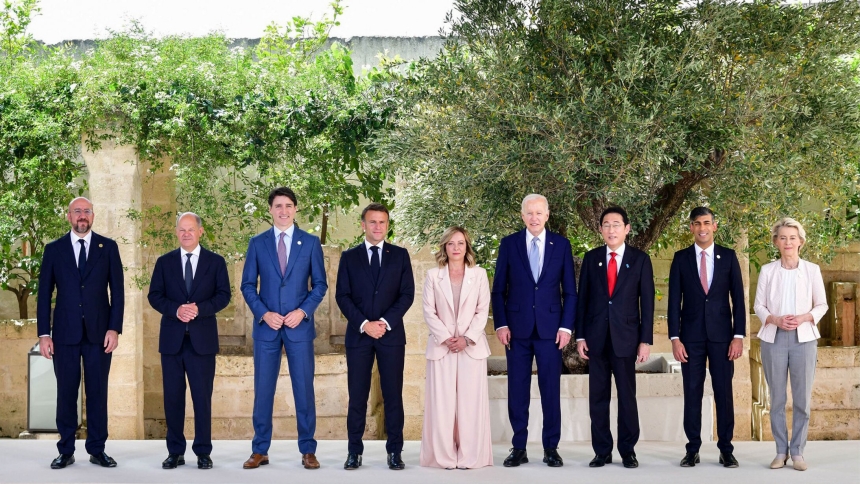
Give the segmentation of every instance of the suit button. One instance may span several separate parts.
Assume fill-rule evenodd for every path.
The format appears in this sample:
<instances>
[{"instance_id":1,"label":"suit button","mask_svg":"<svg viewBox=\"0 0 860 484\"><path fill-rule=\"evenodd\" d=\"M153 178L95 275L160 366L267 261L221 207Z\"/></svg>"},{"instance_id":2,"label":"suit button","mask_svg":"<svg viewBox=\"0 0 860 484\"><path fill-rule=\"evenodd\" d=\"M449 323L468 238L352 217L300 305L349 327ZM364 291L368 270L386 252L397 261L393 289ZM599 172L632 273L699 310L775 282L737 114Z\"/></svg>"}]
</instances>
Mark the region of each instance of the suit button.
<instances>
[{"instance_id":1,"label":"suit button","mask_svg":"<svg viewBox=\"0 0 860 484\"><path fill-rule=\"evenodd\" d=\"M535 290L538 290L538 288L536 285Z\"/></svg>"},{"instance_id":2,"label":"suit button","mask_svg":"<svg viewBox=\"0 0 860 484\"><path fill-rule=\"evenodd\" d=\"M81 285L81 287L83 290L85 286L83 285Z\"/></svg>"},{"instance_id":3,"label":"suit button","mask_svg":"<svg viewBox=\"0 0 860 484\"><path fill-rule=\"evenodd\" d=\"M611 305L613 304L612 301L609 301L608 304Z\"/></svg>"},{"instance_id":4,"label":"suit button","mask_svg":"<svg viewBox=\"0 0 860 484\"><path fill-rule=\"evenodd\" d=\"M533 309L535 309L536 306L533 305Z\"/></svg>"},{"instance_id":5,"label":"suit button","mask_svg":"<svg viewBox=\"0 0 860 484\"><path fill-rule=\"evenodd\" d=\"M79 307L82 307L82 304L79 304Z\"/></svg>"},{"instance_id":6,"label":"suit button","mask_svg":"<svg viewBox=\"0 0 860 484\"><path fill-rule=\"evenodd\" d=\"M375 291L374 294L378 294L378 291Z\"/></svg>"}]
</instances>

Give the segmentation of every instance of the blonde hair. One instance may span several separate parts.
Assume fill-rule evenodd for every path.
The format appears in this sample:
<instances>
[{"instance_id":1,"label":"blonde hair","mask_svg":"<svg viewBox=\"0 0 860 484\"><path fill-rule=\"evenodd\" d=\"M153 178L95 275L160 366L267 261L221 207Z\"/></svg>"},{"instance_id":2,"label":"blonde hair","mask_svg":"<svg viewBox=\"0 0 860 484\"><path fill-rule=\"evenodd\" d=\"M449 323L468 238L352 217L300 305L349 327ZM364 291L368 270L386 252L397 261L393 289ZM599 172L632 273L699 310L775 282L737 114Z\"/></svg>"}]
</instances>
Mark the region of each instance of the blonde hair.
<instances>
[{"instance_id":1,"label":"blonde hair","mask_svg":"<svg viewBox=\"0 0 860 484\"><path fill-rule=\"evenodd\" d=\"M804 245L805 244L806 238L806 233L802 225L796 220L792 218L788 217L784 217L773 225L771 229L772 241L774 242L777 240L779 229L786 227L793 228L797 229L799 237Z\"/></svg>"},{"instance_id":2,"label":"blonde hair","mask_svg":"<svg viewBox=\"0 0 860 484\"><path fill-rule=\"evenodd\" d=\"M465 228L458 226L453 226L448 228L443 232L438 250L434 256L439 267L445 267L448 263L448 256L446 250L446 244L452 239L455 234L460 233L464 236L466 244L465 263L467 267L472 267L476 265L476 255L472 247L472 243L471 238L468 232Z\"/></svg>"}]
</instances>

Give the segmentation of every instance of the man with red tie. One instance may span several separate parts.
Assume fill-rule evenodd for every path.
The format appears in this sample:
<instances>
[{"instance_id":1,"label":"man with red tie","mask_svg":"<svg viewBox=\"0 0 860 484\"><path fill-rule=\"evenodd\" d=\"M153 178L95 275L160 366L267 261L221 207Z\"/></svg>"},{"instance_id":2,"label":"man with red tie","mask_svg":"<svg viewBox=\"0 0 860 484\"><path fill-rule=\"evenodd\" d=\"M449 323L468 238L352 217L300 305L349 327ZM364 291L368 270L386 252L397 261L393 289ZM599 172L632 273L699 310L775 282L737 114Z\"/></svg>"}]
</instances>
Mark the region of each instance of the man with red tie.
<instances>
[{"instance_id":1,"label":"man with red tie","mask_svg":"<svg viewBox=\"0 0 860 484\"><path fill-rule=\"evenodd\" d=\"M596 455L590 463L589 467L600 467L612 462L613 439L610 429L611 376L615 376L618 404L618 448L624 467L635 468L639 466L634 450L640 434L636 393L635 363L647 360L653 340L654 288L652 264L647 254L625 243L626 235L632 230L626 210L619 207L609 207L601 213L599 231L606 245L591 250L584 256L580 274L575 336L580 357L589 361L589 403L592 443Z\"/></svg>"},{"instance_id":2,"label":"man with red tie","mask_svg":"<svg viewBox=\"0 0 860 484\"><path fill-rule=\"evenodd\" d=\"M696 243L675 253L670 270L668 308L668 331L675 359L681 362L684 396L684 410L683 425L688 441L685 455L679 464L683 467L692 467L699 462L699 449L701 445L701 411L706 371L710 371L716 408L719 462L726 467L738 467L731 442L734 428L732 381L734 369L733 361L742 355L746 321L743 280L736 252L713 242L717 224L712 211L706 207L696 207L690 213L690 228Z\"/></svg>"}]
</instances>

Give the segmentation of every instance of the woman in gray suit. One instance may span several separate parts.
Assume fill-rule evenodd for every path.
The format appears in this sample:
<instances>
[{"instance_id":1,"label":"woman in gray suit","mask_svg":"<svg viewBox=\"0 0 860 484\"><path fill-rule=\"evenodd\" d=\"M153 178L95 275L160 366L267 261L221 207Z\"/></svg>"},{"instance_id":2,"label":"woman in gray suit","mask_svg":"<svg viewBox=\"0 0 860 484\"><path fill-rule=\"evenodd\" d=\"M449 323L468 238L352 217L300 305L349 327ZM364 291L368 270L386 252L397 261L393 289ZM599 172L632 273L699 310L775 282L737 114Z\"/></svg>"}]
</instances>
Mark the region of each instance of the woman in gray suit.
<instances>
[{"instance_id":1,"label":"woman in gray suit","mask_svg":"<svg viewBox=\"0 0 860 484\"><path fill-rule=\"evenodd\" d=\"M783 218L772 227L772 239L780 254L780 259L761 267L753 309L763 324L757 336L761 341L762 364L770 392L771 426L778 453L769 467L775 469L784 467L790 454L795 470L807 470L807 464L803 458L803 451L807 437L811 397L817 353L817 340L820 334L816 325L827 310L824 283L818 265L800 259L799 252L805 242L806 234L801 224L792 218ZM788 377L791 381L793 408L792 436L789 443L785 412Z\"/></svg>"}]
</instances>

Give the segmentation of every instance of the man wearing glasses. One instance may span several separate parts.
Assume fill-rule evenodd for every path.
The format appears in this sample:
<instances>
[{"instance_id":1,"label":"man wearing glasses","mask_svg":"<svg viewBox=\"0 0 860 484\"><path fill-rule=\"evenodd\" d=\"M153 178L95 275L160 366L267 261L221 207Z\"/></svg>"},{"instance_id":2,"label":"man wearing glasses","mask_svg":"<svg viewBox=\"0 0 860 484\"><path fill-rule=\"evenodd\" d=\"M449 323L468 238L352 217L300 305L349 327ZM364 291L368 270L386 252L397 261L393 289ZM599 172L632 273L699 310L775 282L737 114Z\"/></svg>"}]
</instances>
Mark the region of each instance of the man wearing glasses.
<instances>
[{"instance_id":1,"label":"man wearing glasses","mask_svg":"<svg viewBox=\"0 0 860 484\"><path fill-rule=\"evenodd\" d=\"M580 357L589 361L589 403L592 444L595 456L588 466L601 467L612 462L613 439L610 428L611 376L615 376L618 404L618 435L617 448L625 468L635 468L639 465L634 451L640 432L636 393L635 363L648 360L653 337L654 299L655 295L652 264L647 254L624 243L631 228L627 212L619 207L609 207L601 214L599 230L605 244L586 253L581 267L575 336Z\"/></svg>"},{"instance_id":2,"label":"man wearing glasses","mask_svg":"<svg viewBox=\"0 0 860 484\"><path fill-rule=\"evenodd\" d=\"M90 462L105 467L115 467L117 462L103 451L108 434L107 417L108 379L112 353L118 345L118 336L122 331L124 304L123 269L116 241L91 232L94 215L92 205L88 199L79 196L70 203L67 217L72 229L69 233L46 245L43 256L39 282L37 306L37 324L40 352L45 358L52 359L57 382L57 411L56 420L60 438L57 445L60 455L51 462L51 469L61 469L75 462L75 433L77 429L77 401L81 378L81 361L85 378L87 425L87 438L85 446ZM50 305L56 288L56 303L52 314Z\"/></svg>"}]
</instances>

